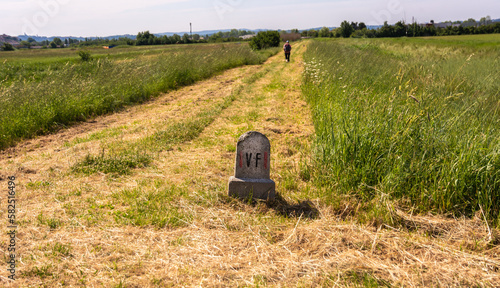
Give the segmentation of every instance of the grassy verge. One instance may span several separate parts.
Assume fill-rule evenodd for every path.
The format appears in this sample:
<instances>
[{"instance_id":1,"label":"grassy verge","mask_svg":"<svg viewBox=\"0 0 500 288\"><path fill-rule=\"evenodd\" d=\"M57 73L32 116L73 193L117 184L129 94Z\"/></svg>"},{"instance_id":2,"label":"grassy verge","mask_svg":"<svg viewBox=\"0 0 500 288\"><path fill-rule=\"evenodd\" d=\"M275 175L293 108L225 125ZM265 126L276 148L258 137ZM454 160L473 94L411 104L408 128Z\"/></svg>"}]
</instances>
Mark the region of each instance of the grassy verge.
<instances>
[{"instance_id":1,"label":"grassy verge","mask_svg":"<svg viewBox=\"0 0 500 288\"><path fill-rule=\"evenodd\" d=\"M462 46L456 38L452 43L447 40L397 39L317 41L311 44L305 56L306 67L303 90L312 108L317 137L312 175L318 186L333 188L332 195L322 195L327 199L338 195L354 195L355 199L374 200L391 210L386 200L396 201L398 206L422 212L429 211L470 216L479 211L498 224L500 208L500 132L499 103L500 53L499 46L465 39Z\"/></svg>"},{"instance_id":2,"label":"grassy verge","mask_svg":"<svg viewBox=\"0 0 500 288\"><path fill-rule=\"evenodd\" d=\"M227 69L243 65L262 63L270 54L253 52L245 45L199 45L175 50L144 52L140 56L132 50L127 53L128 57L118 54L107 57L97 57L92 61L85 62L74 59L52 57L44 63L43 58L38 61L31 59L24 62L17 60L8 62L2 72L2 83L0 83L0 149L7 147L20 139L28 138L55 130L62 126L86 119L92 116L110 112L129 104L143 102L159 94L208 77Z\"/></svg>"}]
</instances>

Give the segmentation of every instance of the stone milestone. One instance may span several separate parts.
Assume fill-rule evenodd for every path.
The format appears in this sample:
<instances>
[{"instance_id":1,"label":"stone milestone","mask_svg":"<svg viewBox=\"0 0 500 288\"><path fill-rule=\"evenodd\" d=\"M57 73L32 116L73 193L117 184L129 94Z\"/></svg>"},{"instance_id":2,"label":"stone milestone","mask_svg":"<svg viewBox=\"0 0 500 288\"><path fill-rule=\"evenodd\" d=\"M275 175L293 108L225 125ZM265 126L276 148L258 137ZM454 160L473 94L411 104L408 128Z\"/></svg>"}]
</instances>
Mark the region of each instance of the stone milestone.
<instances>
[{"instance_id":1,"label":"stone milestone","mask_svg":"<svg viewBox=\"0 0 500 288\"><path fill-rule=\"evenodd\" d=\"M259 199L270 200L275 198L275 182L270 179L270 142L266 136L258 132L251 131L242 135L238 141L236 151L235 176L230 177L229 182L229 195L245 199L250 198L255 198Z\"/></svg>"}]
</instances>

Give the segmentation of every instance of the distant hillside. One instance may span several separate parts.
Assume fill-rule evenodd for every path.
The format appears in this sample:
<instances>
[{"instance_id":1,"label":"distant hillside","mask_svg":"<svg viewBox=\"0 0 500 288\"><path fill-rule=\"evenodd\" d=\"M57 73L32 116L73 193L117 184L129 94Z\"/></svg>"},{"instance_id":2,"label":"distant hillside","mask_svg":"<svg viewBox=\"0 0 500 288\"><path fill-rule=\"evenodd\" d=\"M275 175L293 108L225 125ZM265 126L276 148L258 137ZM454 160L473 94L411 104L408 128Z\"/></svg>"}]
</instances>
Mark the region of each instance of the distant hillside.
<instances>
[{"instance_id":1,"label":"distant hillside","mask_svg":"<svg viewBox=\"0 0 500 288\"><path fill-rule=\"evenodd\" d=\"M217 33L222 32L222 33L229 32L230 32L234 29L224 29L220 30L207 30L197 31L193 31L193 34L197 34L202 36L206 36L206 35L210 36ZM175 34L179 35L190 34L190 32L164 32L162 33L154 33L155 36L161 36L165 35L170 37L174 35ZM265 30L259 29L255 30L247 29L236 29L239 30L250 31L256 33L260 31L267 31Z\"/></svg>"},{"instance_id":2,"label":"distant hillside","mask_svg":"<svg viewBox=\"0 0 500 288\"><path fill-rule=\"evenodd\" d=\"M14 45L18 45L21 40L16 37L11 36L4 34L2 35L0 35L0 44L7 43Z\"/></svg>"},{"instance_id":3,"label":"distant hillside","mask_svg":"<svg viewBox=\"0 0 500 288\"><path fill-rule=\"evenodd\" d=\"M64 36L52 36L48 37L44 36L24 35L19 35L18 38L22 40L27 40L28 38L32 38L39 42L47 40L50 42L56 37L64 40L69 38L82 41L86 39L92 40L93 39L106 39L110 40L112 39L127 38L135 40L137 35L125 34L123 35L114 35L102 37L86 37ZM202 36L206 35L210 36L219 32L229 32L233 29L224 29L222 30L213 30L193 31L193 34L198 34ZM172 32L152 33L158 37L166 35L170 37L176 34L181 36L185 34L191 33L186 31L184 32ZM267 31L267 29L259 29L255 30L243 29L238 29L241 30L251 31L256 33L262 31Z\"/></svg>"},{"instance_id":4,"label":"distant hillside","mask_svg":"<svg viewBox=\"0 0 500 288\"><path fill-rule=\"evenodd\" d=\"M135 39L136 35L125 34L123 35L115 35L103 37L83 37L77 36L79 37L73 36L51 36L49 37L45 36L23 35L19 35L18 37L21 41L25 41L29 38L34 38L37 42L41 42L46 40L50 42L55 38L59 38L63 40L71 38L76 40L83 41L86 39L110 39L108 40L115 39L124 38Z\"/></svg>"},{"instance_id":5,"label":"distant hillside","mask_svg":"<svg viewBox=\"0 0 500 288\"><path fill-rule=\"evenodd\" d=\"M21 41L29 39L27 38L32 38L39 42L47 40L50 42L56 37L64 40L69 38L82 41L86 39L92 40L93 39L106 39L110 40L112 39L127 38L135 40L137 35L124 34L122 35L114 35L102 37L91 37L59 36L51 36L49 37L45 36L23 35L19 35L18 37ZM213 30L193 31L193 34L198 34L202 36L206 35L210 36L219 32L229 32L233 29L224 29L222 30ZM191 32L165 32L161 33L153 33L154 35L159 37L165 35L170 37L175 34L180 35L188 34ZM251 31L256 33L262 31L267 31L267 29L259 29L255 30L239 29L242 30Z\"/></svg>"},{"instance_id":6,"label":"distant hillside","mask_svg":"<svg viewBox=\"0 0 500 288\"><path fill-rule=\"evenodd\" d=\"M305 31L316 30L318 31L322 29L324 27L314 27L316 28L303 29L299 30L300 32ZM326 27L330 30L337 28L335 27Z\"/></svg>"}]
</instances>

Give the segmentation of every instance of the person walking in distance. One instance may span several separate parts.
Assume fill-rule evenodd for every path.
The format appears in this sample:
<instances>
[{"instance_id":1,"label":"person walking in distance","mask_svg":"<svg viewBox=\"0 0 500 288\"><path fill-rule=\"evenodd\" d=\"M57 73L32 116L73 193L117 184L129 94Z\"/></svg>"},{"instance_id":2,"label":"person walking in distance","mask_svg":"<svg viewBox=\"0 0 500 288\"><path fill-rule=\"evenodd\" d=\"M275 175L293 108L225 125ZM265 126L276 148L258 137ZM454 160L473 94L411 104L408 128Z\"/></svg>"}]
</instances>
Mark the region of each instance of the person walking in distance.
<instances>
[{"instance_id":1,"label":"person walking in distance","mask_svg":"<svg viewBox=\"0 0 500 288\"><path fill-rule=\"evenodd\" d=\"M291 61L290 60L290 56L292 47L291 46L288 40L287 39L286 43L285 43L283 48L285 53L286 61L287 62Z\"/></svg>"}]
</instances>

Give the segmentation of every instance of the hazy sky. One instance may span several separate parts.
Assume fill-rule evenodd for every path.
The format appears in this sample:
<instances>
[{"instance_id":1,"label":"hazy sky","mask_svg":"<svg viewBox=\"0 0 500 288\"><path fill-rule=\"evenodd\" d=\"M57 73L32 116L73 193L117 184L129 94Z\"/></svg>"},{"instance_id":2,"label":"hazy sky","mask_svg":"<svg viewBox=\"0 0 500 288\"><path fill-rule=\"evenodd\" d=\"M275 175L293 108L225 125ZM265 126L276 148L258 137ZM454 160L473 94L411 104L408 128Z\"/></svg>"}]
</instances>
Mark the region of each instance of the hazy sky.
<instances>
[{"instance_id":1,"label":"hazy sky","mask_svg":"<svg viewBox=\"0 0 500 288\"><path fill-rule=\"evenodd\" d=\"M343 20L364 22L368 25L382 24L385 20L391 24L404 19L410 23L413 16L419 22L455 20L464 20L472 17L476 19L489 15L494 19L500 18L500 0L334 0L330 1L320 0L195 0L0 0L0 34L18 35L22 34L46 36L105 36L121 34L133 34L148 30L153 33L189 31L189 23L193 22L193 31L220 29L257 29L261 28L276 29L308 28L326 26L339 26Z\"/></svg>"}]
</instances>

